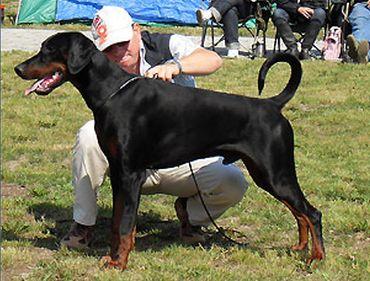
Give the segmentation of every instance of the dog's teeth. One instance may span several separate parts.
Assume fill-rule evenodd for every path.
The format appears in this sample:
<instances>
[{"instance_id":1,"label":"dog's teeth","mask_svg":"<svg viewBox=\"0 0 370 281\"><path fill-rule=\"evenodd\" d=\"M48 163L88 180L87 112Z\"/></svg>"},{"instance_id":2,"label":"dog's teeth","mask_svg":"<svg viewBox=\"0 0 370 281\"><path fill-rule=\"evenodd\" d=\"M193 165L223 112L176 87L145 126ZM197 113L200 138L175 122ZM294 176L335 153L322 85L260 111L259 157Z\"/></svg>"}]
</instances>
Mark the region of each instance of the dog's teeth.
<instances>
[{"instance_id":1,"label":"dog's teeth","mask_svg":"<svg viewBox=\"0 0 370 281\"><path fill-rule=\"evenodd\" d=\"M59 72L55 72L52 77L53 80L57 80L60 79L61 75L61 73Z\"/></svg>"}]
</instances>

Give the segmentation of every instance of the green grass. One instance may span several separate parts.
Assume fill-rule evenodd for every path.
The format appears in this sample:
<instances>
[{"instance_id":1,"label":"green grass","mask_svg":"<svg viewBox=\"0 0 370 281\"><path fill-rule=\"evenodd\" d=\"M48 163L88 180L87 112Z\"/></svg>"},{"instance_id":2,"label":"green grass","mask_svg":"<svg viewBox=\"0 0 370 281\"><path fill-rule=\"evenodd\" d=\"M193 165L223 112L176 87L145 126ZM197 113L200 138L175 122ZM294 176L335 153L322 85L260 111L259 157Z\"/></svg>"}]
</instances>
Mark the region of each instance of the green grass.
<instances>
[{"instance_id":1,"label":"green grass","mask_svg":"<svg viewBox=\"0 0 370 281\"><path fill-rule=\"evenodd\" d=\"M245 236L237 238L230 232L233 237L249 244L245 248L227 243L211 229L212 240L204 246L193 247L182 245L177 237L178 225L172 205L176 198L161 195L143 196L139 214L139 230L136 250L131 254L127 271L106 270L99 268L99 258L108 251L109 221L112 203L109 182L105 183L101 190L99 201L99 219L93 249L86 251L71 251L59 248L58 243L69 227L72 215L73 191L71 184L71 167L72 149L76 132L92 116L78 93L69 83L64 85L46 97L35 96L25 97L22 92L31 83L17 78L13 71L14 65L29 57L29 52L3 52L2 57L2 212L2 273L5 280L331 280L368 280L370 243L369 222L369 172L370 116L369 82L370 70L368 66L330 63L317 61L303 63L304 78L296 95L283 110L295 129L295 146L297 171L302 188L310 202L322 211L324 236L328 258L314 269L304 265L309 253L294 253L288 248L297 241L297 228L293 217L285 207L253 184L239 204L226 212L218 221L221 226L239 231ZM211 76L197 78L198 86L250 96L257 96L257 71L264 60L242 60L225 60L223 68ZM286 83L289 72L287 65L277 65L268 75L264 97L278 94ZM247 180L252 181L246 172Z\"/></svg>"}]
</instances>

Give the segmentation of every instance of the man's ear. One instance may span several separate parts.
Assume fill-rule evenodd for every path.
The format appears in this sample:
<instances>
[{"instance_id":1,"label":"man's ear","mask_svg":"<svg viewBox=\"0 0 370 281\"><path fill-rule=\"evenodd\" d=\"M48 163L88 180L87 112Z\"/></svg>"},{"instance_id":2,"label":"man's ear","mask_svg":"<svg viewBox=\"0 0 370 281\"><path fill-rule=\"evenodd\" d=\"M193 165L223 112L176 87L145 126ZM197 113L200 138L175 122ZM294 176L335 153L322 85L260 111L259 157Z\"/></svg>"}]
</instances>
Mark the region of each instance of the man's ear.
<instances>
[{"instance_id":1,"label":"man's ear","mask_svg":"<svg viewBox=\"0 0 370 281\"><path fill-rule=\"evenodd\" d=\"M84 68L85 68L90 61L95 49L96 49L93 43L88 38L81 34L76 34L76 36L73 36L71 40L70 45L67 61L68 68L69 72L73 75L78 73Z\"/></svg>"},{"instance_id":2,"label":"man's ear","mask_svg":"<svg viewBox=\"0 0 370 281\"><path fill-rule=\"evenodd\" d=\"M133 30L137 32L141 32L141 26L137 23L133 23Z\"/></svg>"}]
</instances>

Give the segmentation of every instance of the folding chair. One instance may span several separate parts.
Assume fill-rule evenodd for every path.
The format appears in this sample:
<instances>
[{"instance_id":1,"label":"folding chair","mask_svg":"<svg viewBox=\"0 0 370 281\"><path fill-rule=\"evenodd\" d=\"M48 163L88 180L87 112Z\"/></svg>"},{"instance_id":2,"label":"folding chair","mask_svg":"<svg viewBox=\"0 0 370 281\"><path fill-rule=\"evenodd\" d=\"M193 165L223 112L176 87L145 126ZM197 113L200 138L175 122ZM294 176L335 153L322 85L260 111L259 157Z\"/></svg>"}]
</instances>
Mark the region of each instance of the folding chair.
<instances>
[{"instance_id":1,"label":"folding chair","mask_svg":"<svg viewBox=\"0 0 370 281\"><path fill-rule=\"evenodd\" d=\"M238 28L245 28L253 38L252 51L251 57L264 56L266 52L266 32L268 24L268 21L271 15L271 5L270 0L254 0L256 1L251 1L249 16L245 18L239 20ZM201 44L202 47L209 48L215 51L215 47L220 43L226 39L224 35L219 39L215 43L215 27L222 28L222 24L215 21L211 19L206 22L202 27L202 31ZM211 29L211 45L207 47L205 45L207 34L208 27ZM254 19L255 21L255 28L251 27L247 24ZM260 41L260 34L262 31L262 44Z\"/></svg>"}]
</instances>

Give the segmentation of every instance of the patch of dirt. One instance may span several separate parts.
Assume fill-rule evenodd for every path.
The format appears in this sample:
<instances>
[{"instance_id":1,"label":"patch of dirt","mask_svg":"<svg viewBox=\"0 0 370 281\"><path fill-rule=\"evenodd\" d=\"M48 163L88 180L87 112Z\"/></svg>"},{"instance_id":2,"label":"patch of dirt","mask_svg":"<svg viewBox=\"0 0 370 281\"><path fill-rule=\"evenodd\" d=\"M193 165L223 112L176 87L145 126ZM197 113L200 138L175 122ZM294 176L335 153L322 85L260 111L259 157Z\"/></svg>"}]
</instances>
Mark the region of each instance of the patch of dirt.
<instances>
[{"instance_id":1,"label":"patch of dirt","mask_svg":"<svg viewBox=\"0 0 370 281\"><path fill-rule=\"evenodd\" d=\"M21 197L26 198L30 196L27 187L23 185L11 184L1 182L1 200L5 200L13 198L19 198ZM3 209L2 208L1 215L1 222L4 223L8 221L7 210ZM32 214L27 214L24 218L24 220L33 221L34 217L30 215Z\"/></svg>"},{"instance_id":2,"label":"patch of dirt","mask_svg":"<svg viewBox=\"0 0 370 281\"><path fill-rule=\"evenodd\" d=\"M31 262L27 263L20 261L15 261L12 267L7 268L1 272L1 280L12 280L17 279L26 280L28 276L36 266L39 261L51 259L54 251L44 248L40 248L34 247L36 248L24 248L26 255L32 256ZM2 250L7 250L5 246ZM21 252L22 248L19 248Z\"/></svg>"},{"instance_id":3,"label":"patch of dirt","mask_svg":"<svg viewBox=\"0 0 370 281\"><path fill-rule=\"evenodd\" d=\"M15 171L18 167L23 165L28 161L27 157L23 156L20 156L22 157L18 157L20 158L16 160L8 161L5 163L4 163L10 171Z\"/></svg>"},{"instance_id":4,"label":"patch of dirt","mask_svg":"<svg viewBox=\"0 0 370 281\"><path fill-rule=\"evenodd\" d=\"M1 197L5 198L8 197L24 197L28 196L28 190L26 186L24 185L10 184L1 182Z\"/></svg>"},{"instance_id":5,"label":"patch of dirt","mask_svg":"<svg viewBox=\"0 0 370 281\"><path fill-rule=\"evenodd\" d=\"M360 250L366 248L370 248L370 237L364 232L358 232L360 233L356 233L353 238L355 243L354 247L356 250Z\"/></svg>"}]
</instances>

